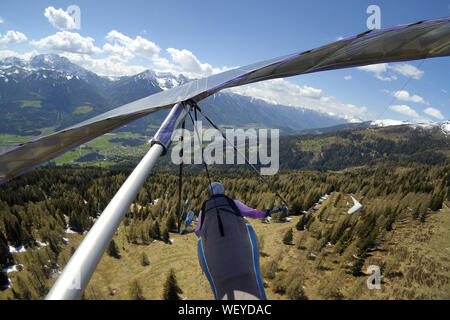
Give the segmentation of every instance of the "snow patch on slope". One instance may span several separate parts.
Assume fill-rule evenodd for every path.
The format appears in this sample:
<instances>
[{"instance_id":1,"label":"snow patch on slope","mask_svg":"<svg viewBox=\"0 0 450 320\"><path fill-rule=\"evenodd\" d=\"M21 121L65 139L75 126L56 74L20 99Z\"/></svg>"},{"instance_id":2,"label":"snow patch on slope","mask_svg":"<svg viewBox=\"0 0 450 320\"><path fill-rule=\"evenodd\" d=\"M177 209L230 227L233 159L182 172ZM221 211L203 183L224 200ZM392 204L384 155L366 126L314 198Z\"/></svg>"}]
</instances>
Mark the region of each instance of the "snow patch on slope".
<instances>
[{"instance_id":1,"label":"snow patch on slope","mask_svg":"<svg viewBox=\"0 0 450 320\"><path fill-rule=\"evenodd\" d=\"M383 119L381 120L376 120L371 122L370 125L371 126L383 127L392 126L402 125L407 124L411 124L410 122L402 120Z\"/></svg>"},{"instance_id":2,"label":"snow patch on slope","mask_svg":"<svg viewBox=\"0 0 450 320\"><path fill-rule=\"evenodd\" d=\"M448 120L443 122L442 122L440 126L443 133L447 135L450 135L450 120Z\"/></svg>"}]
</instances>

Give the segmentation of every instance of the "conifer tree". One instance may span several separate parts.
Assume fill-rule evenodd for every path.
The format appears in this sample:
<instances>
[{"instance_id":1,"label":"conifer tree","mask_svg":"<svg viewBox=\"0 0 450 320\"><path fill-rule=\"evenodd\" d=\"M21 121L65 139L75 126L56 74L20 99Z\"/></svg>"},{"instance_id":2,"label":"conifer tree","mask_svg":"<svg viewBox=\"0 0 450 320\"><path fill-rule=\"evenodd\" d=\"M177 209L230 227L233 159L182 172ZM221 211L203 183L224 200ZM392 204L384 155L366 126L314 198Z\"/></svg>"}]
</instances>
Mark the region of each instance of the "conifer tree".
<instances>
[{"instance_id":1,"label":"conifer tree","mask_svg":"<svg viewBox=\"0 0 450 320\"><path fill-rule=\"evenodd\" d=\"M434 196L430 204L430 208L432 211L436 211L443 208L442 207L442 206L444 198L444 194L439 194Z\"/></svg>"},{"instance_id":2,"label":"conifer tree","mask_svg":"<svg viewBox=\"0 0 450 320\"><path fill-rule=\"evenodd\" d=\"M292 204L289 210L289 214L292 215L297 215L301 214L302 209L302 205L300 201L299 200L295 200Z\"/></svg>"},{"instance_id":3,"label":"conifer tree","mask_svg":"<svg viewBox=\"0 0 450 320\"><path fill-rule=\"evenodd\" d=\"M36 297L35 293L32 291L29 285L30 281L26 281L20 276L15 277L16 282L14 294L18 299L24 300L28 300L35 299Z\"/></svg>"},{"instance_id":4,"label":"conifer tree","mask_svg":"<svg viewBox=\"0 0 450 320\"><path fill-rule=\"evenodd\" d=\"M265 255L263 251L264 251L265 242L265 238L264 235L260 235L259 237L258 235L258 250L260 255Z\"/></svg>"},{"instance_id":5,"label":"conifer tree","mask_svg":"<svg viewBox=\"0 0 450 320\"><path fill-rule=\"evenodd\" d=\"M144 298L142 291L142 288L138 280L134 280L131 285L130 290L130 298L133 300L145 300L145 296Z\"/></svg>"},{"instance_id":6,"label":"conifer tree","mask_svg":"<svg viewBox=\"0 0 450 320\"><path fill-rule=\"evenodd\" d=\"M77 232L82 232L86 230L91 226L91 222L89 221L89 217L88 212L86 208L83 208L80 212L73 210L70 215L69 218L69 224L70 228Z\"/></svg>"},{"instance_id":7,"label":"conifer tree","mask_svg":"<svg viewBox=\"0 0 450 320\"><path fill-rule=\"evenodd\" d=\"M175 217L174 214L170 214L168 218L167 219L166 223L166 227L169 232L177 232L177 222Z\"/></svg>"},{"instance_id":8,"label":"conifer tree","mask_svg":"<svg viewBox=\"0 0 450 320\"><path fill-rule=\"evenodd\" d=\"M262 276L267 279L274 279L278 270L279 259L275 258L264 264L261 269Z\"/></svg>"},{"instance_id":9,"label":"conifer tree","mask_svg":"<svg viewBox=\"0 0 450 320\"><path fill-rule=\"evenodd\" d=\"M1 271L0 272L0 289L6 288L8 286L9 282L9 280L7 274Z\"/></svg>"},{"instance_id":10,"label":"conifer tree","mask_svg":"<svg viewBox=\"0 0 450 320\"><path fill-rule=\"evenodd\" d=\"M302 283L299 278L294 280L288 286L286 290L287 297L291 300L308 300L307 296L305 294Z\"/></svg>"},{"instance_id":11,"label":"conifer tree","mask_svg":"<svg viewBox=\"0 0 450 320\"><path fill-rule=\"evenodd\" d=\"M109 244L107 251L109 256L113 257L117 259L119 259L121 258L118 247L113 238Z\"/></svg>"},{"instance_id":12,"label":"conifer tree","mask_svg":"<svg viewBox=\"0 0 450 320\"><path fill-rule=\"evenodd\" d=\"M293 238L293 231L291 227L285 234L283 238L283 243L287 245L288 245L292 244Z\"/></svg>"},{"instance_id":13,"label":"conifer tree","mask_svg":"<svg viewBox=\"0 0 450 320\"><path fill-rule=\"evenodd\" d=\"M296 229L300 231L305 230L305 226L309 219L308 218L308 214L307 216L306 214L302 216L299 220L296 225Z\"/></svg>"},{"instance_id":14,"label":"conifer tree","mask_svg":"<svg viewBox=\"0 0 450 320\"><path fill-rule=\"evenodd\" d=\"M174 269L170 269L167 279L164 285L163 297L161 297L165 300L181 300L180 296L178 295L184 292L179 288L177 282Z\"/></svg>"},{"instance_id":15,"label":"conifer tree","mask_svg":"<svg viewBox=\"0 0 450 320\"><path fill-rule=\"evenodd\" d=\"M155 221L152 227L151 237L154 239L159 239L161 238L161 234L160 227L158 221Z\"/></svg>"},{"instance_id":16,"label":"conifer tree","mask_svg":"<svg viewBox=\"0 0 450 320\"><path fill-rule=\"evenodd\" d=\"M169 232L167 228L165 228L162 233L162 241L167 242L165 243L169 243L170 239L170 235Z\"/></svg>"},{"instance_id":17,"label":"conifer tree","mask_svg":"<svg viewBox=\"0 0 450 320\"><path fill-rule=\"evenodd\" d=\"M415 218L415 220L419 219L420 214L419 207L415 208L417 209L414 209L412 215L414 220Z\"/></svg>"},{"instance_id":18,"label":"conifer tree","mask_svg":"<svg viewBox=\"0 0 450 320\"><path fill-rule=\"evenodd\" d=\"M427 215L427 211L424 211L420 216L420 222L424 223L426 221Z\"/></svg>"},{"instance_id":19,"label":"conifer tree","mask_svg":"<svg viewBox=\"0 0 450 320\"><path fill-rule=\"evenodd\" d=\"M283 274L277 274L275 278L272 283L272 291L281 295L284 295L286 292L286 282L284 277Z\"/></svg>"},{"instance_id":20,"label":"conifer tree","mask_svg":"<svg viewBox=\"0 0 450 320\"><path fill-rule=\"evenodd\" d=\"M10 252L9 253L9 248L7 240L3 233L0 230L0 270L2 270L6 267L12 264L13 264L13 258Z\"/></svg>"},{"instance_id":21,"label":"conifer tree","mask_svg":"<svg viewBox=\"0 0 450 320\"><path fill-rule=\"evenodd\" d=\"M360 276L364 273L362 273L362 269L364 265L366 259L360 258L353 264L353 266L351 270L353 276Z\"/></svg>"},{"instance_id":22,"label":"conifer tree","mask_svg":"<svg viewBox=\"0 0 450 320\"><path fill-rule=\"evenodd\" d=\"M141 265L144 266L148 266L150 263L149 259L148 258L148 257L144 251L141 256Z\"/></svg>"},{"instance_id":23,"label":"conifer tree","mask_svg":"<svg viewBox=\"0 0 450 320\"><path fill-rule=\"evenodd\" d=\"M297 249L301 250L305 250L306 248L307 234L308 233L303 232L298 239L297 244Z\"/></svg>"}]
</instances>

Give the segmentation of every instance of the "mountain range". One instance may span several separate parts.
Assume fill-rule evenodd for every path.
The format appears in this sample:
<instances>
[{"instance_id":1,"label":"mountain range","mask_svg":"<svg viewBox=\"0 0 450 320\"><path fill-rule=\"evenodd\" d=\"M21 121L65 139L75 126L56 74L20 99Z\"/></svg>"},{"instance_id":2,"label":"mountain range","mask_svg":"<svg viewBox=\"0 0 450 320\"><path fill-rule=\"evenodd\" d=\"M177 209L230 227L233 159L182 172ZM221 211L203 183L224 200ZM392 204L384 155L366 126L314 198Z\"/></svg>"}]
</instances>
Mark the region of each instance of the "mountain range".
<instances>
[{"instance_id":1,"label":"mountain range","mask_svg":"<svg viewBox=\"0 0 450 320\"><path fill-rule=\"evenodd\" d=\"M21 135L41 135L44 128L51 131L60 130L121 105L185 83L191 80L184 76L147 70L136 75L113 78L98 75L71 62L67 58L53 54L41 54L24 61L16 57L9 57L0 61L0 107L4 120L0 127L0 132ZM217 124L231 126L280 128L283 133L291 133L298 130L326 127L347 123L347 120L312 110L271 104L261 100L228 92L221 92L202 101L200 106ZM155 113L127 125L123 130L149 135L161 124L168 110Z\"/></svg>"}]
</instances>

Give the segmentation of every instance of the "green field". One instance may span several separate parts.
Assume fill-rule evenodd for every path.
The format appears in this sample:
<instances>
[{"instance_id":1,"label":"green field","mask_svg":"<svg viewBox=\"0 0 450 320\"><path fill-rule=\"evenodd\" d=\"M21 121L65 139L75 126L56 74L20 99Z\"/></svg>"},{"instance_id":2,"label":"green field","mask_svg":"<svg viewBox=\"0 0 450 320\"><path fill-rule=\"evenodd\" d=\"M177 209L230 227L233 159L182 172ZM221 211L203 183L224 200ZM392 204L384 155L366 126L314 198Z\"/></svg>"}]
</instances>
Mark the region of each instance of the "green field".
<instances>
[{"instance_id":1,"label":"green field","mask_svg":"<svg viewBox=\"0 0 450 320\"><path fill-rule=\"evenodd\" d=\"M10 134L0 134L0 153L4 152L16 146L29 140L30 140L30 136L22 136Z\"/></svg>"},{"instance_id":2,"label":"green field","mask_svg":"<svg viewBox=\"0 0 450 320\"><path fill-rule=\"evenodd\" d=\"M76 114L85 114L90 112L94 109L90 106L85 105L83 106L78 106L73 113Z\"/></svg>"},{"instance_id":3,"label":"green field","mask_svg":"<svg viewBox=\"0 0 450 320\"><path fill-rule=\"evenodd\" d=\"M57 165L75 164L79 158L94 152L104 156L104 159L91 162L78 162L81 165L97 165L102 167L106 167L115 164L110 159L115 156L124 156L143 155L148 150L148 146L144 143L141 145L133 147L128 146L124 146L119 142L111 142L110 140L118 138L125 139L134 139L141 138L141 135L128 132L122 132L118 133L111 133L101 136L59 156L52 161ZM4 133L6 134L0 134L0 153L13 148L18 145L35 139L38 136L24 136ZM40 130L42 136L48 135L54 133L54 128L45 128Z\"/></svg>"},{"instance_id":4,"label":"green field","mask_svg":"<svg viewBox=\"0 0 450 320\"><path fill-rule=\"evenodd\" d=\"M18 102L22 103L20 104L20 108L32 107L33 108L41 108L41 101L39 100L22 100Z\"/></svg>"},{"instance_id":5,"label":"green field","mask_svg":"<svg viewBox=\"0 0 450 320\"><path fill-rule=\"evenodd\" d=\"M135 147L126 147L118 142L111 142L110 140L118 138L131 139L140 137L140 135L127 132L121 132L119 133L114 133L106 134L88 142L70 151L63 154L54 160L56 165L73 164L77 163L76 160L91 153L97 153L104 156L103 160L98 160L90 162L77 162L81 165L93 165L105 167L115 164L111 159L111 158L118 155L123 156L144 155L148 148L145 144Z\"/></svg>"}]
</instances>

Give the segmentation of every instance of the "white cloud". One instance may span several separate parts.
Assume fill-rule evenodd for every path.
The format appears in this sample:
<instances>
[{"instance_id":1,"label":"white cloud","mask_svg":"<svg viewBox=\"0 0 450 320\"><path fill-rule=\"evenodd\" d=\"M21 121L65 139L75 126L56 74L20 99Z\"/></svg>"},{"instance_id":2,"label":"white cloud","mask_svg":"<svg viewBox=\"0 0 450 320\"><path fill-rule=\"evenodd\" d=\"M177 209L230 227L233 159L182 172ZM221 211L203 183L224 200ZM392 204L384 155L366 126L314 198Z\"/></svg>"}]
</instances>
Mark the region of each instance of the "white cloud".
<instances>
[{"instance_id":1,"label":"white cloud","mask_svg":"<svg viewBox=\"0 0 450 320\"><path fill-rule=\"evenodd\" d=\"M133 41L130 46L131 50L137 54L139 56L152 58L157 57L160 51L160 48L154 43L140 36L137 36Z\"/></svg>"},{"instance_id":2,"label":"white cloud","mask_svg":"<svg viewBox=\"0 0 450 320\"><path fill-rule=\"evenodd\" d=\"M4 44L17 43L23 42L28 40L26 36L22 33L17 31L9 30L6 34L2 36L0 33L0 44Z\"/></svg>"},{"instance_id":3,"label":"white cloud","mask_svg":"<svg viewBox=\"0 0 450 320\"><path fill-rule=\"evenodd\" d=\"M380 64L375 64L364 66L358 67L358 69L367 72L373 73L377 79L384 81L390 81L395 80L398 78L394 75L386 76L382 75L388 71L388 64L386 63L382 63Z\"/></svg>"},{"instance_id":4,"label":"white cloud","mask_svg":"<svg viewBox=\"0 0 450 320\"><path fill-rule=\"evenodd\" d=\"M68 59L72 62L77 64L87 69L100 75L109 76L116 76L133 75L142 72L147 69L149 69L144 66L140 65L130 65L126 64L127 60L120 56L115 55L111 55L104 58L93 58L89 55L85 54L78 54L66 52L60 54Z\"/></svg>"},{"instance_id":5,"label":"white cloud","mask_svg":"<svg viewBox=\"0 0 450 320\"><path fill-rule=\"evenodd\" d=\"M117 41L122 44L130 44L128 43L132 42L132 38L131 38L116 30L112 30L106 35L105 39L108 41L112 42Z\"/></svg>"},{"instance_id":6,"label":"white cloud","mask_svg":"<svg viewBox=\"0 0 450 320\"><path fill-rule=\"evenodd\" d=\"M31 44L44 49L62 51L62 55L90 70L100 74L113 76L134 74L142 71L146 69L151 69L158 72L170 72L176 75L182 73L186 76L192 78L198 78L207 76L230 69L228 67L216 68L207 63L201 63L193 53L185 49L181 50L173 48L167 48L168 58L160 56L161 49L158 45L151 41L140 36L133 38L126 35L116 30L111 30L105 37L106 42L101 49L94 45L94 39L89 37L82 37L77 33L73 33L66 31L61 31L51 36L36 41L32 41ZM107 57L95 59L86 56L102 52L108 54ZM134 64L132 58L141 57L147 59L148 63L142 64L142 62Z\"/></svg>"},{"instance_id":7,"label":"white cloud","mask_svg":"<svg viewBox=\"0 0 450 320\"><path fill-rule=\"evenodd\" d=\"M391 94L396 98L396 99L404 101L408 101L416 103L420 103L423 104L428 105L430 104L421 97L422 96L414 95L410 95L408 91L404 90L399 90L401 91L396 91Z\"/></svg>"},{"instance_id":8,"label":"white cloud","mask_svg":"<svg viewBox=\"0 0 450 320\"><path fill-rule=\"evenodd\" d=\"M389 67L394 71L406 77L409 77L413 79L418 80L423 76L424 72L413 65L404 63L405 64L395 64Z\"/></svg>"},{"instance_id":9,"label":"white cloud","mask_svg":"<svg viewBox=\"0 0 450 320\"><path fill-rule=\"evenodd\" d=\"M103 45L103 51L110 53L114 55L118 55L123 57L127 59L133 58L134 56L134 54L129 50L126 47L116 44L117 43L113 44L107 43Z\"/></svg>"},{"instance_id":10,"label":"white cloud","mask_svg":"<svg viewBox=\"0 0 450 320\"><path fill-rule=\"evenodd\" d=\"M193 74L173 63L166 58L160 56L159 54L161 50L159 46L152 42L140 36L138 36L134 39L125 35L117 30L111 30L105 38L107 42L103 47L104 51L113 55L119 56L127 61L137 56L146 58L149 62L147 67L157 71L172 72L170 73L178 74L183 72L186 76L191 77L198 76L197 74ZM124 64L123 68L127 68Z\"/></svg>"},{"instance_id":11,"label":"white cloud","mask_svg":"<svg viewBox=\"0 0 450 320\"><path fill-rule=\"evenodd\" d=\"M322 90L304 85L303 87L282 79L275 79L272 80L261 82L254 85L242 87L246 89L241 90L241 87L233 88L233 91L245 95L250 96L264 100L270 103L276 103L294 106L298 106L299 98L307 98L324 102L324 99L329 99L321 96Z\"/></svg>"},{"instance_id":12,"label":"white cloud","mask_svg":"<svg viewBox=\"0 0 450 320\"><path fill-rule=\"evenodd\" d=\"M441 89L441 92L445 94L448 93L448 90L444 89Z\"/></svg>"},{"instance_id":13,"label":"white cloud","mask_svg":"<svg viewBox=\"0 0 450 320\"><path fill-rule=\"evenodd\" d=\"M5 22L4 21L4 20L1 16L0 18L0 24Z\"/></svg>"},{"instance_id":14,"label":"white cloud","mask_svg":"<svg viewBox=\"0 0 450 320\"><path fill-rule=\"evenodd\" d=\"M29 60L31 57L36 55L39 54L36 50L34 50L30 52L24 53L20 53L10 50L0 50L0 60L1 60L7 57L16 57L23 60Z\"/></svg>"},{"instance_id":15,"label":"white cloud","mask_svg":"<svg viewBox=\"0 0 450 320\"><path fill-rule=\"evenodd\" d=\"M347 80L351 80L352 78L352 76L350 75L344 76L344 79Z\"/></svg>"},{"instance_id":16,"label":"white cloud","mask_svg":"<svg viewBox=\"0 0 450 320\"><path fill-rule=\"evenodd\" d=\"M409 77L413 79L418 80L423 76L424 73L425 72L412 65L404 63L402 64L395 64L391 65L387 63L383 63L379 64L376 64L358 67L358 69L364 71L373 73L377 79L384 81L390 81L398 79L396 74L400 74L406 77Z\"/></svg>"},{"instance_id":17,"label":"white cloud","mask_svg":"<svg viewBox=\"0 0 450 320\"><path fill-rule=\"evenodd\" d=\"M63 46L56 41L49 41L42 39L38 42L32 43L44 48L59 48L59 50L65 49L62 55L79 64L89 70L104 75L114 76L135 74L146 69L151 69L157 72L170 72L176 75L182 73L186 76L192 78L197 78L209 75L229 69L225 67L219 68L215 68L207 63L202 63L197 59L193 53L187 50L180 50L172 48L167 49L170 58L160 57L161 48L158 45L140 36L133 38L126 35L116 30L111 30L105 37L106 43L103 45L102 50L93 46L93 39L89 38L84 39L91 39L91 51L88 48L76 50L68 45ZM98 52L100 51L110 55L106 56L108 57L95 59L86 55ZM147 59L148 63L143 64L141 63L133 65L133 59L137 57L142 57Z\"/></svg>"},{"instance_id":18,"label":"white cloud","mask_svg":"<svg viewBox=\"0 0 450 320\"><path fill-rule=\"evenodd\" d=\"M53 26L54 27L60 30L62 30L71 29L76 27L76 25L72 17L65 11L61 9L56 9L52 6L49 7L44 10L44 15Z\"/></svg>"},{"instance_id":19,"label":"white cloud","mask_svg":"<svg viewBox=\"0 0 450 320\"><path fill-rule=\"evenodd\" d=\"M357 68L359 69L367 72L380 73L386 72L388 64L386 63L381 63L379 64L375 64L367 65L359 67Z\"/></svg>"},{"instance_id":20,"label":"white cloud","mask_svg":"<svg viewBox=\"0 0 450 320\"><path fill-rule=\"evenodd\" d=\"M60 31L55 34L41 39L37 41L31 41L31 44L36 46L40 48L51 50L57 50L65 52L79 53L84 54L93 54L101 52L101 49L94 45L94 39L90 37L82 37L80 34L67 31Z\"/></svg>"},{"instance_id":21,"label":"white cloud","mask_svg":"<svg viewBox=\"0 0 450 320\"><path fill-rule=\"evenodd\" d=\"M169 53L172 60L181 67L181 69L187 72L192 73L198 76L208 76L214 73L220 72L222 70L215 68L213 68L210 64L206 63L201 63L194 54L190 51L186 49L179 50L174 48L168 48L166 51Z\"/></svg>"},{"instance_id":22,"label":"white cloud","mask_svg":"<svg viewBox=\"0 0 450 320\"><path fill-rule=\"evenodd\" d=\"M189 77L196 78L205 77L232 69L234 67L219 67L221 68L211 66L209 63L201 63L197 57L190 51L186 49L181 50L173 48L169 48L165 50L170 54L170 57L173 62L172 67L178 72L182 72Z\"/></svg>"},{"instance_id":23,"label":"white cloud","mask_svg":"<svg viewBox=\"0 0 450 320\"><path fill-rule=\"evenodd\" d=\"M304 85L306 86L300 87L299 88L299 92L300 96L315 99L320 99L321 97L322 91L323 90L314 88Z\"/></svg>"},{"instance_id":24,"label":"white cloud","mask_svg":"<svg viewBox=\"0 0 450 320\"><path fill-rule=\"evenodd\" d=\"M160 49L155 43L148 40L138 35L135 39L133 39L121 33L116 30L112 30L107 34L106 39L110 43L106 43L103 47L104 51L112 53L121 55L127 58L131 58L137 55L149 59L158 58L159 53Z\"/></svg>"},{"instance_id":25,"label":"white cloud","mask_svg":"<svg viewBox=\"0 0 450 320\"><path fill-rule=\"evenodd\" d=\"M415 119L419 118L419 114L414 110L408 106L406 105L393 105L389 106L389 110L390 108L393 112L394 111Z\"/></svg>"},{"instance_id":26,"label":"white cloud","mask_svg":"<svg viewBox=\"0 0 450 320\"><path fill-rule=\"evenodd\" d=\"M444 117L440 111L441 110L439 110L435 108L430 108L432 107L425 109L424 112L425 113L434 117L438 119L444 120Z\"/></svg>"},{"instance_id":27,"label":"white cloud","mask_svg":"<svg viewBox=\"0 0 450 320\"><path fill-rule=\"evenodd\" d=\"M335 97L329 96L323 96L323 90L304 85L300 86L283 79L274 79L240 87L236 87L229 90L235 93L260 99L273 104L280 104L295 107L300 107L338 116L348 119L361 118L366 118L368 114L366 105L359 107L355 105L339 102Z\"/></svg>"}]
</instances>

